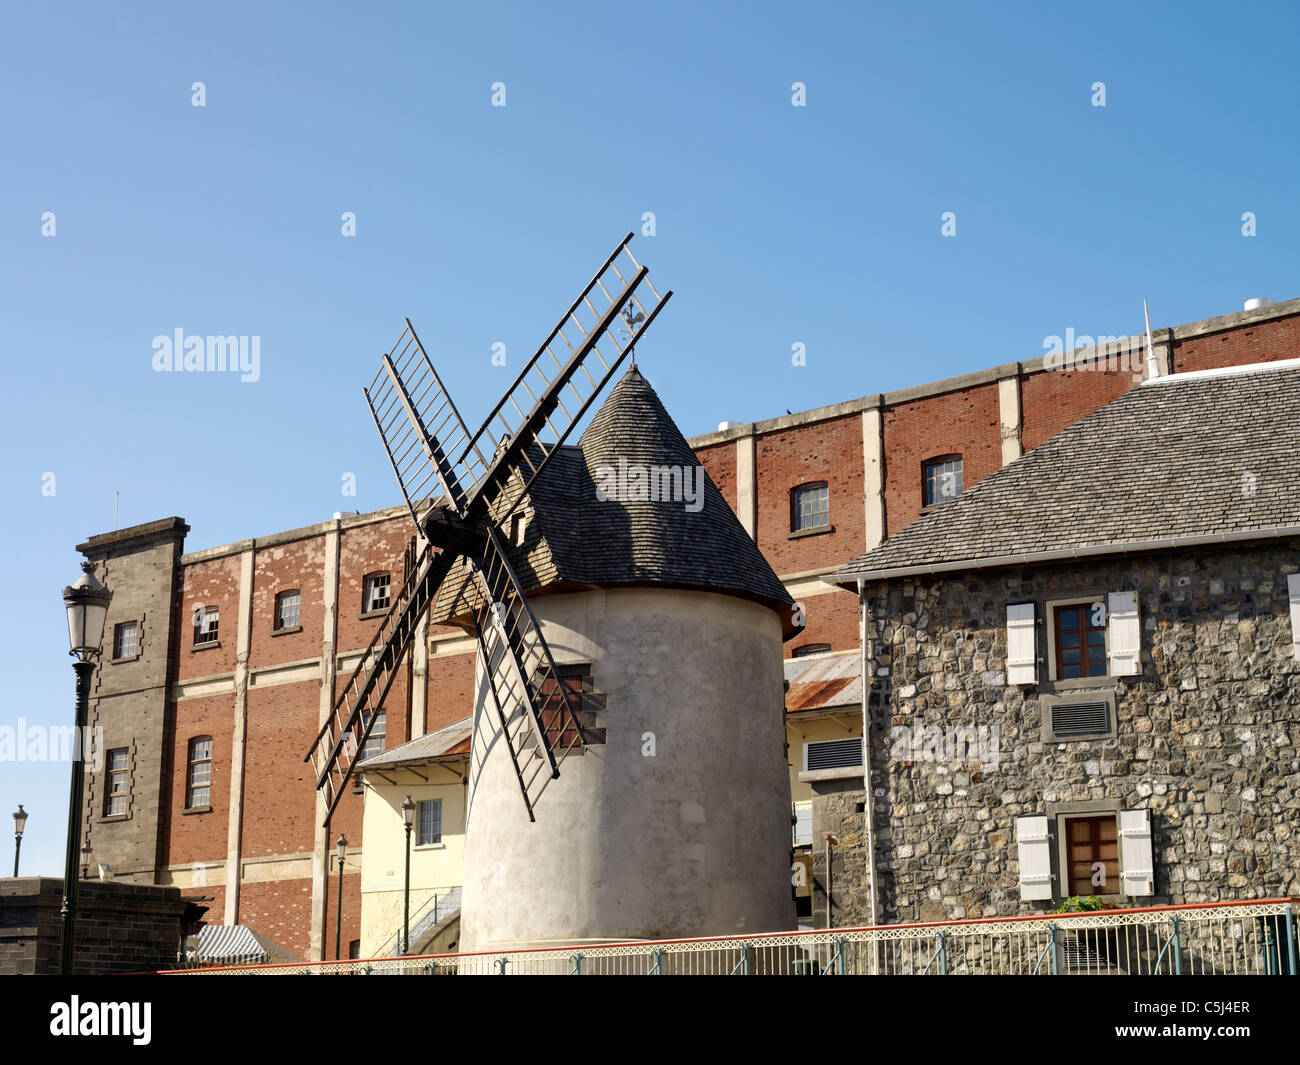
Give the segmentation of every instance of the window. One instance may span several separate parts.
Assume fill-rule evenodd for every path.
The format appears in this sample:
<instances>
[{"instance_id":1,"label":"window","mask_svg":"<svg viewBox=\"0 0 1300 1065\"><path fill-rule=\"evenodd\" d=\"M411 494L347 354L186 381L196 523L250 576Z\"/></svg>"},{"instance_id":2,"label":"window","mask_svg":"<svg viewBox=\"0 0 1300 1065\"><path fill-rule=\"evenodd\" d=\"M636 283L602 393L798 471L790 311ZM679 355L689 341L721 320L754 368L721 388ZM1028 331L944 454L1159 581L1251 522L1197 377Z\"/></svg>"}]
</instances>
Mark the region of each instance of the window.
<instances>
[{"instance_id":1,"label":"window","mask_svg":"<svg viewBox=\"0 0 1300 1065\"><path fill-rule=\"evenodd\" d=\"M812 643L803 645L793 650L792 657L797 658L814 655L829 653L832 645L819 643Z\"/></svg>"},{"instance_id":2,"label":"window","mask_svg":"<svg viewBox=\"0 0 1300 1065\"><path fill-rule=\"evenodd\" d=\"M1120 894L1120 877L1117 824L1114 814L1106 816L1067 818L1063 820L1066 854L1068 895L1073 896Z\"/></svg>"},{"instance_id":3,"label":"window","mask_svg":"<svg viewBox=\"0 0 1300 1065\"><path fill-rule=\"evenodd\" d=\"M274 625L274 630L280 630L296 628L300 626L300 591L294 590L280 593L277 597L276 602Z\"/></svg>"},{"instance_id":4,"label":"window","mask_svg":"<svg viewBox=\"0 0 1300 1065\"><path fill-rule=\"evenodd\" d=\"M129 781L129 751L125 748L109 750L106 756L107 776L103 810L104 816L124 816L127 812L127 801Z\"/></svg>"},{"instance_id":5,"label":"window","mask_svg":"<svg viewBox=\"0 0 1300 1065\"><path fill-rule=\"evenodd\" d=\"M1092 895L1115 896L1128 900L1154 895L1154 868L1150 811L1146 809L1124 809L1106 800L1092 800L1049 807L1046 815L1017 816L1015 823L1021 899L1044 900Z\"/></svg>"},{"instance_id":6,"label":"window","mask_svg":"<svg viewBox=\"0 0 1300 1065\"><path fill-rule=\"evenodd\" d=\"M954 499L963 493L963 478L962 459L960 455L950 455L934 458L923 463L923 505L927 507Z\"/></svg>"},{"instance_id":7,"label":"window","mask_svg":"<svg viewBox=\"0 0 1300 1065\"><path fill-rule=\"evenodd\" d=\"M825 481L798 486L793 489L791 495L791 530L795 532L827 527L829 526L829 510L828 487Z\"/></svg>"},{"instance_id":8,"label":"window","mask_svg":"<svg viewBox=\"0 0 1300 1065\"><path fill-rule=\"evenodd\" d=\"M1099 601L1056 606L1053 611L1053 618L1057 673L1057 679L1065 680L1107 675L1105 608Z\"/></svg>"},{"instance_id":9,"label":"window","mask_svg":"<svg viewBox=\"0 0 1300 1065\"><path fill-rule=\"evenodd\" d=\"M118 624L114 630L113 653L113 659L122 659L134 657L138 652L138 624L135 620Z\"/></svg>"},{"instance_id":10,"label":"window","mask_svg":"<svg viewBox=\"0 0 1300 1065\"><path fill-rule=\"evenodd\" d=\"M348 954L348 959L359 959L361 955L360 949L361 941L357 939L349 941Z\"/></svg>"},{"instance_id":11,"label":"window","mask_svg":"<svg viewBox=\"0 0 1300 1065\"><path fill-rule=\"evenodd\" d=\"M437 844L441 843L441 799L423 801L417 802L416 835L416 845L421 846Z\"/></svg>"},{"instance_id":12,"label":"window","mask_svg":"<svg viewBox=\"0 0 1300 1065\"><path fill-rule=\"evenodd\" d=\"M812 844L812 800L792 802L792 847L808 846Z\"/></svg>"},{"instance_id":13,"label":"window","mask_svg":"<svg viewBox=\"0 0 1300 1065\"><path fill-rule=\"evenodd\" d=\"M572 720L567 715L556 677L548 675L542 682L540 691L539 722L545 732L547 745L552 749L567 750L584 742L582 731L583 696L584 690L590 690L590 674L586 666L556 667L560 675L558 680L567 694L569 707L574 715Z\"/></svg>"},{"instance_id":14,"label":"window","mask_svg":"<svg viewBox=\"0 0 1300 1065\"><path fill-rule=\"evenodd\" d=\"M510 516L509 537L509 543L515 546L522 546L525 540L527 519L525 513L517 511Z\"/></svg>"},{"instance_id":15,"label":"window","mask_svg":"<svg viewBox=\"0 0 1300 1065\"><path fill-rule=\"evenodd\" d=\"M210 795L212 752L212 737L198 737L190 740L189 745L188 771L186 801L186 809L202 808L210 806Z\"/></svg>"},{"instance_id":16,"label":"window","mask_svg":"<svg viewBox=\"0 0 1300 1065\"><path fill-rule=\"evenodd\" d=\"M360 761L383 753L385 749L386 737L386 711L381 710L376 714L374 723L362 749Z\"/></svg>"},{"instance_id":17,"label":"window","mask_svg":"<svg viewBox=\"0 0 1300 1065\"><path fill-rule=\"evenodd\" d=\"M199 607L195 609L194 620L194 644L198 646L217 642L218 638L219 614L219 607Z\"/></svg>"},{"instance_id":18,"label":"window","mask_svg":"<svg viewBox=\"0 0 1300 1065\"><path fill-rule=\"evenodd\" d=\"M368 575L364 580L363 605L363 614L388 609L390 598L390 577L388 572Z\"/></svg>"}]
</instances>

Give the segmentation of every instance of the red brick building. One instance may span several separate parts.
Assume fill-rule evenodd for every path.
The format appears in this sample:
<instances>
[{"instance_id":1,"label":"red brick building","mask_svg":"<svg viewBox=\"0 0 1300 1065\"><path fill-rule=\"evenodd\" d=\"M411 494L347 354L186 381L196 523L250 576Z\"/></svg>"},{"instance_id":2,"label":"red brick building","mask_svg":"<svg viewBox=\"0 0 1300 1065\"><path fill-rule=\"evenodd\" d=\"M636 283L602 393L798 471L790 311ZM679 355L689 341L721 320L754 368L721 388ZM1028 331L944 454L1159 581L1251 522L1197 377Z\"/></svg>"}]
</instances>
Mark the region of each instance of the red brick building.
<instances>
[{"instance_id":1,"label":"red brick building","mask_svg":"<svg viewBox=\"0 0 1300 1065\"><path fill-rule=\"evenodd\" d=\"M337 875L332 866L333 838L344 833L351 844L343 878L343 940L359 939L362 836L360 798L349 793L340 803L327 837L305 752L384 614L388 591L400 584L410 525L405 509L396 507L187 554L182 552L188 526L178 517L92 537L78 547L114 593L91 708L91 725L102 725L107 756L102 772L89 774L83 823L96 860L130 881L180 885L187 896L207 896L212 921L246 924L306 957L320 957L334 927ZM985 477L1135 385L1132 361L1114 358L1116 348L1145 350L1145 338L1130 338L1098 351L1081 350L1049 365L1037 359L751 424L730 424L690 441L701 462L806 614L807 629L785 646L787 655L858 646L857 598L821 579L915 520L923 510ZM389 748L463 718L471 710L475 649L460 630L428 625L387 698L383 741ZM1300 356L1300 299L1155 332L1153 352L1163 374Z\"/></svg>"}]
</instances>

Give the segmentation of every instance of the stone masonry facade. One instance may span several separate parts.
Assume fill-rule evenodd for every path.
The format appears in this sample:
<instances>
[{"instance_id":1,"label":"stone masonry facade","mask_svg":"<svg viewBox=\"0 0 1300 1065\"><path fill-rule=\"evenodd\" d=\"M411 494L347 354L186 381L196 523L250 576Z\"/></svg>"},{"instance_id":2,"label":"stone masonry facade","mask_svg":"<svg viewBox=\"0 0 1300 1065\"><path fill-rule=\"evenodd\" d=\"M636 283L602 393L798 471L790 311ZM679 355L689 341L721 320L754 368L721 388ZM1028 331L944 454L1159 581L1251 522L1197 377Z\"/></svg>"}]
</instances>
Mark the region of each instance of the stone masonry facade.
<instances>
[{"instance_id":1,"label":"stone masonry facade","mask_svg":"<svg viewBox=\"0 0 1300 1065\"><path fill-rule=\"evenodd\" d=\"M1294 812L1300 803L1300 663L1293 655L1286 577L1300 569L1300 539L1250 547L1209 549L876 582L867 587L876 704L886 671L891 692L886 709L873 709L871 751L882 921L893 923L1037 913L1056 905L1064 893L1058 883L1052 901L1021 901L1015 818L1073 808L1150 810L1155 894L1131 904L1194 903L1300 895L1300 836ZM1139 675L1053 683L1006 685L1006 605L1031 600L1041 604L1099 590L1137 592L1142 640ZM820 785L814 812L816 876L823 883L825 863L821 832L838 833L833 884L835 925L866 924L869 914L862 786ZM1113 737L1045 743L1042 720L1048 700L1069 693L1114 699ZM973 730L959 736L965 747L945 738L957 727Z\"/></svg>"}]
</instances>

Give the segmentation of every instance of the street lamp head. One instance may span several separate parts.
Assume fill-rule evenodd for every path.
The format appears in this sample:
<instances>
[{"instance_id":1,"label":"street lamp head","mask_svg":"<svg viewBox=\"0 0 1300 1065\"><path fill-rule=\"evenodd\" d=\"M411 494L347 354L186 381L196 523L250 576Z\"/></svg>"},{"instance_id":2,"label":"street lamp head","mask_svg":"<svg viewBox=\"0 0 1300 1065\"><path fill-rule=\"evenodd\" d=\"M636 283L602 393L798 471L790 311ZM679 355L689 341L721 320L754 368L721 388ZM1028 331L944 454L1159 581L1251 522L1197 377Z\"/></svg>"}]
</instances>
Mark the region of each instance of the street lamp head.
<instances>
[{"instance_id":1,"label":"street lamp head","mask_svg":"<svg viewBox=\"0 0 1300 1065\"><path fill-rule=\"evenodd\" d=\"M415 805L410 796L408 795L403 803L401 807L402 816L404 824L409 829L413 824Z\"/></svg>"},{"instance_id":2,"label":"street lamp head","mask_svg":"<svg viewBox=\"0 0 1300 1065\"><path fill-rule=\"evenodd\" d=\"M87 561L82 564L83 574L76 583L64 589L63 594L68 618L70 653L84 661L98 654L102 641L107 611L112 594L95 576L93 563Z\"/></svg>"},{"instance_id":3,"label":"street lamp head","mask_svg":"<svg viewBox=\"0 0 1300 1065\"><path fill-rule=\"evenodd\" d=\"M337 854L341 865L345 859L348 843L345 835L341 834L336 842Z\"/></svg>"},{"instance_id":4,"label":"street lamp head","mask_svg":"<svg viewBox=\"0 0 1300 1065\"><path fill-rule=\"evenodd\" d=\"M25 824L29 815L24 809L22 804L19 804L18 809L13 814L14 828L16 837L21 838L25 829Z\"/></svg>"}]
</instances>

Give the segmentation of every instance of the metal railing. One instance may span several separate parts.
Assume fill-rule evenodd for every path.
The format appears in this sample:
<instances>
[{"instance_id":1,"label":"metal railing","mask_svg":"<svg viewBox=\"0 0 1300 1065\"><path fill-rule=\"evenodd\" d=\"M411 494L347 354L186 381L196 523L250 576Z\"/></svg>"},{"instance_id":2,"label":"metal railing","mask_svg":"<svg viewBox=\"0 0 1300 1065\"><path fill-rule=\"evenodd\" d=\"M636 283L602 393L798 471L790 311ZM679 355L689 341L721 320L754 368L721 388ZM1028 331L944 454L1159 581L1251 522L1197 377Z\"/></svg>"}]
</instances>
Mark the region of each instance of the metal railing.
<instances>
[{"instance_id":1,"label":"metal railing","mask_svg":"<svg viewBox=\"0 0 1300 1065\"><path fill-rule=\"evenodd\" d=\"M184 975L364 974L449 975L749 975L772 974L838 975L865 974L902 975L977 974L1004 975L1128 974L1163 975L1296 975L1300 970L1297 931L1298 899L1271 899L1081 913L955 921L694 939L631 942L529 950L430 955L337 962L278 964L187 970Z\"/></svg>"},{"instance_id":2,"label":"metal railing","mask_svg":"<svg viewBox=\"0 0 1300 1065\"><path fill-rule=\"evenodd\" d=\"M446 918L460 909L462 888L458 886L437 888L411 916L410 936L412 943L419 943L421 938ZM402 952L402 926L397 929L376 952L376 957L400 956Z\"/></svg>"}]
</instances>

